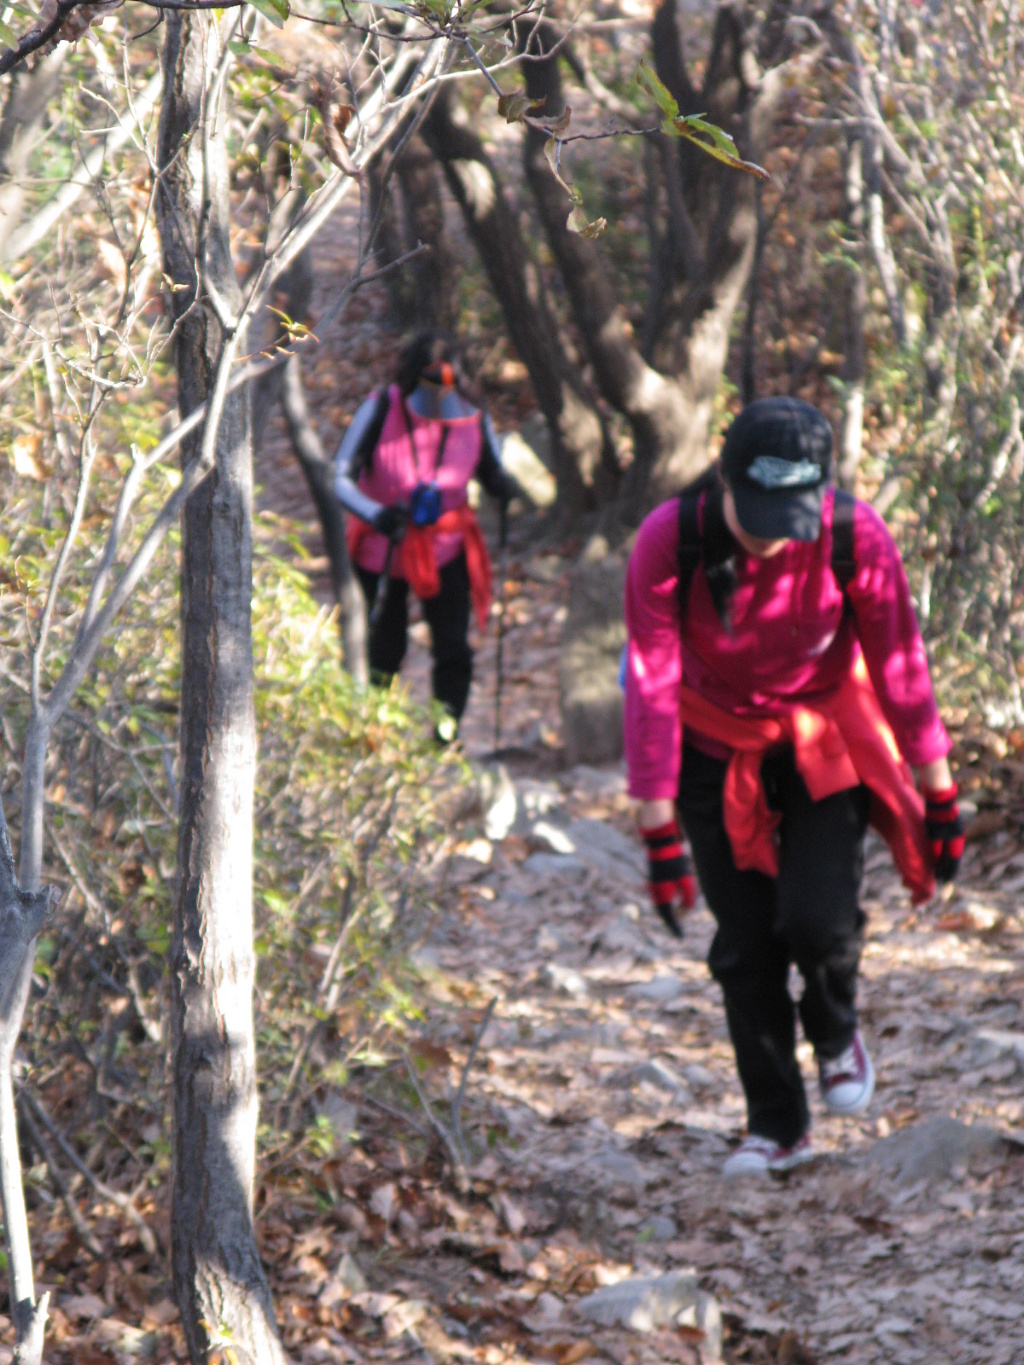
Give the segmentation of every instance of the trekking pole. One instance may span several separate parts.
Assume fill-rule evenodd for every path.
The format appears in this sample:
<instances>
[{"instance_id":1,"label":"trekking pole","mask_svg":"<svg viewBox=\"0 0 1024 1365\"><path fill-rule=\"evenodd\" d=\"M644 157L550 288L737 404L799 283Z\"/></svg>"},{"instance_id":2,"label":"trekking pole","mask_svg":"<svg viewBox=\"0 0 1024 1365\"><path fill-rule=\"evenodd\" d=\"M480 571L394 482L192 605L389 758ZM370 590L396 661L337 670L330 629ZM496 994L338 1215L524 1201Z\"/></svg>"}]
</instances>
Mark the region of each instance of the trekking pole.
<instances>
[{"instance_id":1,"label":"trekking pole","mask_svg":"<svg viewBox=\"0 0 1024 1365\"><path fill-rule=\"evenodd\" d=\"M503 685L503 645L505 630L505 581L507 574L507 544L508 522L507 502L502 501L499 516L499 548L498 619L496 649L496 675L494 745L495 752L501 749L501 716Z\"/></svg>"},{"instance_id":2,"label":"trekking pole","mask_svg":"<svg viewBox=\"0 0 1024 1365\"><path fill-rule=\"evenodd\" d=\"M369 626L370 632L374 629L382 613L390 579L390 571L395 550L398 542L392 535L389 540L385 563L381 574L378 580L374 601L369 616Z\"/></svg>"}]
</instances>

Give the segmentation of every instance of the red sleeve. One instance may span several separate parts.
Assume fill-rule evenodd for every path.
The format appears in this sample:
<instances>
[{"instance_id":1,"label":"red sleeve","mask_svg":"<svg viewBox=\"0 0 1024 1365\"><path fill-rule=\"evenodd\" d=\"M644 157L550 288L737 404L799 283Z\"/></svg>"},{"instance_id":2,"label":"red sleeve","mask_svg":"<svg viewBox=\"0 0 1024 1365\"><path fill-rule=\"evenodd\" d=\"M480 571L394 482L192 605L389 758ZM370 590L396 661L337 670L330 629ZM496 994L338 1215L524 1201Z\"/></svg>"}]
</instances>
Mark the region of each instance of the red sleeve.
<instances>
[{"instance_id":1,"label":"red sleeve","mask_svg":"<svg viewBox=\"0 0 1024 1365\"><path fill-rule=\"evenodd\" d=\"M642 523L626 570L625 614L628 636L625 678L624 741L630 795L642 800L675 799L678 787L682 735L679 694L682 667L677 589L678 499L673 499L655 509Z\"/></svg>"},{"instance_id":2,"label":"red sleeve","mask_svg":"<svg viewBox=\"0 0 1024 1365\"><path fill-rule=\"evenodd\" d=\"M854 519L854 547L857 570L846 591L855 613L857 632L874 689L905 760L913 766L922 766L946 755L952 746L938 713L925 650L900 554L882 518L869 504L857 501Z\"/></svg>"}]
</instances>

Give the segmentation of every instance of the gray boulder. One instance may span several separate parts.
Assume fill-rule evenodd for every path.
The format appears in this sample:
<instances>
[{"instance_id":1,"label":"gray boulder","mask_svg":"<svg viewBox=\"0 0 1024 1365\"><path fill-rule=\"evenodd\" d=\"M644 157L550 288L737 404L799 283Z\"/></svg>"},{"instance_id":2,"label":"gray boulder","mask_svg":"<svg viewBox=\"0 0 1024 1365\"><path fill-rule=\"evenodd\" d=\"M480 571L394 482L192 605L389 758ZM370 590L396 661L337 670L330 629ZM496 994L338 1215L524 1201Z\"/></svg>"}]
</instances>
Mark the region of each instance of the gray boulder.
<instances>
[{"instance_id":1,"label":"gray boulder","mask_svg":"<svg viewBox=\"0 0 1024 1365\"><path fill-rule=\"evenodd\" d=\"M535 443L542 441L546 435L527 429L524 424L522 431L512 431L505 435L501 448L501 459L505 468L517 481L526 496L533 505L540 508L547 508L554 503L557 491L555 480L538 454Z\"/></svg>"},{"instance_id":2,"label":"gray boulder","mask_svg":"<svg viewBox=\"0 0 1024 1365\"><path fill-rule=\"evenodd\" d=\"M685 1269L654 1276L636 1276L602 1288L580 1300L576 1310L587 1320L604 1327L622 1326L638 1332L648 1332L663 1326L693 1326L705 1332L701 1354L708 1363L721 1357L721 1314L716 1301L698 1288L695 1269Z\"/></svg>"},{"instance_id":3,"label":"gray boulder","mask_svg":"<svg viewBox=\"0 0 1024 1365\"><path fill-rule=\"evenodd\" d=\"M902 1186L947 1178L956 1167L969 1167L974 1159L999 1152L1005 1145L1005 1138L995 1130L983 1125L968 1125L947 1116L941 1116L921 1124L912 1125L874 1143L869 1150L868 1159L895 1177L896 1183Z\"/></svg>"},{"instance_id":4,"label":"gray boulder","mask_svg":"<svg viewBox=\"0 0 1024 1365\"><path fill-rule=\"evenodd\" d=\"M622 607L626 557L624 551L580 562L571 574L568 609L559 664L559 684L563 735L568 763L594 765L616 761L622 754L623 695L618 682L619 657L626 638Z\"/></svg>"}]
</instances>

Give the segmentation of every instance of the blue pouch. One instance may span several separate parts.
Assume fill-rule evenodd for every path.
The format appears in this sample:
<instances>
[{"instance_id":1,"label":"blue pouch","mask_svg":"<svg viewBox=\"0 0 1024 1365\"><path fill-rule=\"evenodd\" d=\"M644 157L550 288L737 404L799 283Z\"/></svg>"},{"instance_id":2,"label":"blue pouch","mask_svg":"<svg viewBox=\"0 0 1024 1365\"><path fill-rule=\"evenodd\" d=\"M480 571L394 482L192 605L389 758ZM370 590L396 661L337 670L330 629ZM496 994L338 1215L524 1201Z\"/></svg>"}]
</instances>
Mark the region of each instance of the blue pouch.
<instances>
[{"instance_id":1,"label":"blue pouch","mask_svg":"<svg viewBox=\"0 0 1024 1365\"><path fill-rule=\"evenodd\" d=\"M436 483L420 483L415 487L410 498L409 507L410 519L413 526L422 528L436 524L441 514L441 495Z\"/></svg>"}]
</instances>

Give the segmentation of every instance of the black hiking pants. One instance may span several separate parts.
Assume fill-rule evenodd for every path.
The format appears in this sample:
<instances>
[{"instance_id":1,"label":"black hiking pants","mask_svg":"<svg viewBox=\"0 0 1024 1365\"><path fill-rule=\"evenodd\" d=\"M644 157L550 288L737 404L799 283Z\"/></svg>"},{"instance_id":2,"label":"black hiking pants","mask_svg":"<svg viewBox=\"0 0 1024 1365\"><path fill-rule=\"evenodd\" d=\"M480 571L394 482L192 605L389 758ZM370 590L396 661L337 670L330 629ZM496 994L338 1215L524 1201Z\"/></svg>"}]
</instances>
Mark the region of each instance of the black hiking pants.
<instances>
[{"instance_id":1,"label":"black hiking pants","mask_svg":"<svg viewBox=\"0 0 1024 1365\"><path fill-rule=\"evenodd\" d=\"M432 671L432 690L435 698L457 721L462 717L467 701L473 672L473 654L468 641L470 614L470 587L465 555L461 553L439 570L440 592L435 597L422 599L422 611L431 633ZM407 650L409 585L405 580L392 577L388 581L380 614L370 634L368 652L371 678L376 685L387 685L401 667ZM375 603L380 575L357 567L358 576L369 608Z\"/></svg>"},{"instance_id":2,"label":"black hiking pants","mask_svg":"<svg viewBox=\"0 0 1024 1365\"><path fill-rule=\"evenodd\" d=\"M718 926L709 955L709 969L722 987L728 1027L747 1104L749 1132L789 1146L809 1129L808 1103L795 1053L797 1011L806 1037L822 1058L837 1057L850 1045L856 1026L855 993L865 917L858 903L870 795L864 786L844 791L816 802L811 799L789 748L768 754L761 769L769 804L781 814L779 877L737 870L724 826L722 795L727 763L685 744L677 806L691 846L699 883ZM795 963L803 979L803 993L796 1006L788 989L790 964Z\"/></svg>"}]
</instances>

